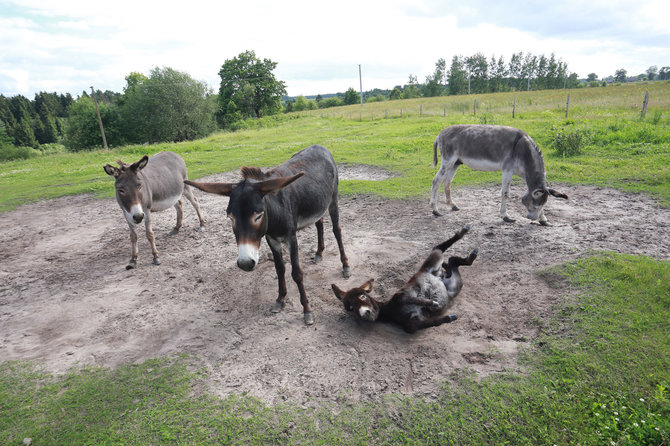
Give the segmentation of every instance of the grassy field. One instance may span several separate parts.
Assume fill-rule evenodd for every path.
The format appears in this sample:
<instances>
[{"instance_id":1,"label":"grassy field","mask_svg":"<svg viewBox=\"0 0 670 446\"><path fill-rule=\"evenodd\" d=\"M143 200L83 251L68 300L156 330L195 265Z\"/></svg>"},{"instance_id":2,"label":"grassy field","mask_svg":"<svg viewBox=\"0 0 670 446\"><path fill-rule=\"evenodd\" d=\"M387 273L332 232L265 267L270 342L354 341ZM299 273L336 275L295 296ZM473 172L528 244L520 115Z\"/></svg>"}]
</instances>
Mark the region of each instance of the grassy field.
<instances>
[{"instance_id":1,"label":"grassy field","mask_svg":"<svg viewBox=\"0 0 670 446\"><path fill-rule=\"evenodd\" d=\"M43 372L36 366L21 362L0 363L0 443L21 445L24 438L33 438L36 444L303 444L533 444L603 444L667 444L670 440L670 347L668 309L670 305L670 263L639 257L603 253L540 273L561 289L579 288L576 300L568 291L553 320L540 322L543 334L522 357L528 371L526 375L501 374L479 381L468 375L456 376L442 388L436 401L390 396L381 403L332 408L304 409L287 404L269 407L247 396L233 396L223 399L208 396L196 358L178 357L157 359L137 365L126 365L113 370L86 367L58 377Z\"/></svg>"},{"instance_id":2,"label":"grassy field","mask_svg":"<svg viewBox=\"0 0 670 446\"><path fill-rule=\"evenodd\" d=\"M378 165L402 174L382 182L342 181L341 193L370 192L393 198L428 196L432 178L436 170L432 165L432 144L439 131L453 123L484 123L516 126L528 132L544 151L549 181L598 185L648 193L660 199L663 205L670 206L670 111L670 82L658 82L573 90L509 93L478 96L491 111L484 111L483 105L477 115L459 112L458 104L474 101L470 96L457 96L366 104L361 120L357 115L361 109L354 106L263 119L249 123L256 128L230 133L221 132L199 141L123 147L117 149L68 154L55 154L27 160L0 163L0 211L5 211L27 202L73 194L89 193L106 197L112 196L112 181L102 170L103 165L118 158L130 162L162 150L171 150L181 154L186 160L191 178L236 169L243 165L271 166L281 162L297 151L311 144L321 144L331 149L338 163ZM551 145L560 131L583 136L581 155L564 157ZM500 174L476 172L461 167L454 184L477 184L500 181ZM650 104L646 119L640 120L640 106L646 89L650 92ZM383 107L404 107L403 115L384 118ZM511 100L518 95L517 118L511 118ZM565 97L571 95L571 111L569 119L565 119ZM447 117L442 116L443 104L447 104ZM418 114L420 104L424 104L424 116Z\"/></svg>"},{"instance_id":3,"label":"grassy field","mask_svg":"<svg viewBox=\"0 0 670 446\"><path fill-rule=\"evenodd\" d=\"M382 403L312 410L289 405L267 406L245 395L217 398L209 395L203 369L195 357L169 357L111 369L83 367L57 377L28 362L0 361L0 444L22 444L24 438L32 438L35 444L437 444L668 444L670 440L670 262L610 253L600 253L539 273L565 293L553 319L538 321L542 334L522 356L525 375L503 373L483 380L461 373L444 385L435 401L389 395ZM606 186L653 195L663 206L670 206L670 82L656 82L600 88L478 96L478 115L471 114L474 97L456 97L387 102L322 111L253 121L253 128L186 143L123 147L108 151L49 155L28 160L0 163L0 210L6 211L28 202L71 194L91 193L101 197L112 197L112 181L103 173L102 165L117 158L130 162L145 154L171 149L185 157L192 178L249 165L273 166L305 146L316 143L329 147L339 163L377 165L402 174L380 182L342 181L341 193L371 193L392 198L427 197L435 170L432 164L432 143L439 130L452 123L495 123L524 128L544 150L549 181ZM499 183L501 176L461 169L454 180L459 184ZM553 147L558 134L580 135L580 154L565 156ZM647 119L640 119L639 112L645 89L651 98ZM570 117L565 119L566 94L571 93ZM517 118L511 119L511 103L517 98Z\"/></svg>"}]
</instances>

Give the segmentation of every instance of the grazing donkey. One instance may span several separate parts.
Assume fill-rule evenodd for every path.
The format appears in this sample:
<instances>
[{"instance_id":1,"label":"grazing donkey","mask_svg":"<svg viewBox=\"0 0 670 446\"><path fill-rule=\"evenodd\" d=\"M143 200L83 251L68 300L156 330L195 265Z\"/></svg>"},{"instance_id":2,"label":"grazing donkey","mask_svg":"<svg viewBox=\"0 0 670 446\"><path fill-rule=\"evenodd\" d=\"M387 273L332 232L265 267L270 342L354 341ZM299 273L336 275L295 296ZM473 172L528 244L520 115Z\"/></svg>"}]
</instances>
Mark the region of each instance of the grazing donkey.
<instances>
[{"instance_id":1,"label":"grazing donkey","mask_svg":"<svg viewBox=\"0 0 670 446\"><path fill-rule=\"evenodd\" d=\"M115 178L116 199L122 210L130 228L130 236L132 248L132 255L126 269L131 269L136 266L138 254L136 226L144 220L147 239L150 243L153 255L153 263L158 266L160 262L151 225L151 213L165 210L173 206L177 211L177 222L170 234L176 234L182 225L182 195L188 199L195 209L200 223L200 231L204 230L204 220L202 216L198 201L188 186L184 186L184 181L187 177L187 170L184 160L178 155L172 152L161 152L150 157L144 156L138 161L130 165L117 160L118 168L108 164L103 167L106 173Z\"/></svg>"},{"instance_id":2,"label":"grazing donkey","mask_svg":"<svg viewBox=\"0 0 670 446\"><path fill-rule=\"evenodd\" d=\"M538 220L541 225L548 225L543 209L549 195L568 200L568 196L547 187L543 157L536 143L524 131L511 127L487 125L453 125L440 132L433 145L434 151L433 165L437 165L437 149L441 154L441 166L432 182L432 191L430 203L434 215L440 216L438 209L438 190L443 181L448 206L455 211L459 209L451 199L451 182L459 166L463 163L474 170L487 171L502 171L502 201L499 214L505 222L515 222L507 215L506 206L509 195L509 187L514 174L525 178L528 189L522 200L527 209L527 219Z\"/></svg>"},{"instance_id":3,"label":"grazing donkey","mask_svg":"<svg viewBox=\"0 0 670 446\"><path fill-rule=\"evenodd\" d=\"M444 251L461 238L469 231L469 226L465 226L450 239L436 246L415 275L385 303L369 296L375 279L371 279L359 287L344 291L335 285L330 284L334 293L343 303L345 310L356 313L361 319L372 321L380 320L392 322L402 326L406 332L413 333L418 330L436 326L456 320L458 316L442 314L453 298L457 296L463 285L458 267L464 265L472 265L478 254L478 249L473 250L467 258L451 257L445 264L443 256Z\"/></svg>"},{"instance_id":4,"label":"grazing donkey","mask_svg":"<svg viewBox=\"0 0 670 446\"><path fill-rule=\"evenodd\" d=\"M277 313L283 309L287 292L281 243L287 244L289 248L293 279L297 284L304 313L304 323L310 325L314 323L314 317L303 284L303 273L300 267L296 231L315 223L317 229L318 245L314 259L315 263L321 260L324 248L323 217L328 210L338 245L345 278L349 277L350 271L347 257L344 250L339 222L338 195L338 174L337 167L330 152L323 146L313 145L291 156L289 160L265 173L255 167L241 167L243 180L237 183L200 183L189 181L184 182L206 192L230 197L227 209L238 247L237 266L246 271L252 271L258 263L260 242L264 235L272 252L278 281L279 293L270 312Z\"/></svg>"}]
</instances>

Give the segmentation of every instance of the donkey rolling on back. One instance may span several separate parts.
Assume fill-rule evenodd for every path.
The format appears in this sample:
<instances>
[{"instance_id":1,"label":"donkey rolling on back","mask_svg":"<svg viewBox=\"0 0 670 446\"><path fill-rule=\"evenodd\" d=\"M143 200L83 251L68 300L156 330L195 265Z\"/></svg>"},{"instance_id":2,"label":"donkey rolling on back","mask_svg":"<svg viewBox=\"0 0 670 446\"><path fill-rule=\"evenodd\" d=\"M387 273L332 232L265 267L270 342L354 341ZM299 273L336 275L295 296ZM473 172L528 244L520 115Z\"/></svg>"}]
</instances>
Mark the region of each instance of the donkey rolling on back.
<instances>
[{"instance_id":1,"label":"donkey rolling on back","mask_svg":"<svg viewBox=\"0 0 670 446\"><path fill-rule=\"evenodd\" d=\"M291 156L289 160L267 172L251 167L242 167L243 180L237 183L202 183L186 181L186 183L206 192L230 197L227 210L238 247L237 267L250 272L258 265L261 238L265 238L272 252L278 281L278 296L270 312L277 313L283 309L287 292L282 249L282 243L287 244L289 248L293 279L297 285L304 314L304 322L308 325L314 324L314 317L303 284L303 273L300 266L296 232L314 223L317 229L318 247L313 261L319 262L324 251L323 216L329 211L335 237L338 244L344 277L349 277L350 271L347 257L344 250L339 222L338 195L338 174L337 167L330 152L323 146L313 145Z\"/></svg>"},{"instance_id":2,"label":"donkey rolling on back","mask_svg":"<svg viewBox=\"0 0 670 446\"><path fill-rule=\"evenodd\" d=\"M444 251L468 232L470 226L465 226L451 238L436 246L417 272L389 301L383 302L370 296L374 281L372 278L359 287L353 288L345 292L334 284L330 285L337 298L342 301L345 309L358 315L361 319L371 321L381 320L395 323L403 327L406 332L413 333L418 330L436 326L456 320L457 315L443 315L444 311L464 286L458 268L463 265L471 265L477 257L478 250L473 250L467 258L451 257L444 263Z\"/></svg>"},{"instance_id":3,"label":"donkey rolling on back","mask_svg":"<svg viewBox=\"0 0 670 446\"><path fill-rule=\"evenodd\" d=\"M149 158L145 155L138 161L132 164L126 164L118 160L119 168L108 164L103 167L106 173L115 178L116 199L122 210L130 229L130 235L132 250L131 258L125 269L131 269L136 266L138 254L136 226L144 220L147 239L150 243L153 255L153 263L158 266L160 262L154 239L154 235L151 225L151 213L165 210L174 206L177 211L177 222L171 234L177 233L182 225L182 195L188 199L195 209L200 223L199 231L204 229L204 220L202 216L197 198L193 196L189 186L184 186L184 181L187 177L187 169L182 157L172 152L161 152Z\"/></svg>"},{"instance_id":4,"label":"donkey rolling on back","mask_svg":"<svg viewBox=\"0 0 670 446\"><path fill-rule=\"evenodd\" d=\"M568 196L547 187L543 157L536 143L524 131L511 127L487 125L453 125L442 131L437 137L433 146L434 152L433 165L437 164L438 147L441 155L441 167L433 179L430 204L434 215L441 215L438 209L438 190L443 181L447 204L455 211L459 209L451 199L451 183L459 165L464 164L474 170L487 171L502 171L502 200L499 214L505 222L515 222L507 215L506 205L509 195L509 188L514 174L525 178L528 190L521 200L527 209L527 219L538 220L541 225L548 225L547 220L544 214L544 208L549 195L568 200Z\"/></svg>"}]
</instances>

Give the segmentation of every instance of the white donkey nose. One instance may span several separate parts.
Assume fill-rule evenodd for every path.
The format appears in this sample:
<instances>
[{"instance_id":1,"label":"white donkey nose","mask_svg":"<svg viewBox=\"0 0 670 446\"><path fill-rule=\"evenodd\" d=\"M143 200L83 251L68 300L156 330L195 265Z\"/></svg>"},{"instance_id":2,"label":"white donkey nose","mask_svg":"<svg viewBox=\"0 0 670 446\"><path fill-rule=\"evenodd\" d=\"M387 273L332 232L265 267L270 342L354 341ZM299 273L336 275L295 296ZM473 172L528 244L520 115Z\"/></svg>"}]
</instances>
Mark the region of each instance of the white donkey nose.
<instances>
[{"instance_id":1,"label":"white donkey nose","mask_svg":"<svg viewBox=\"0 0 670 446\"><path fill-rule=\"evenodd\" d=\"M257 247L251 244L245 244L247 243L238 245L238 251L237 266L245 271L249 271L253 270L258 263L259 257L259 252Z\"/></svg>"}]
</instances>

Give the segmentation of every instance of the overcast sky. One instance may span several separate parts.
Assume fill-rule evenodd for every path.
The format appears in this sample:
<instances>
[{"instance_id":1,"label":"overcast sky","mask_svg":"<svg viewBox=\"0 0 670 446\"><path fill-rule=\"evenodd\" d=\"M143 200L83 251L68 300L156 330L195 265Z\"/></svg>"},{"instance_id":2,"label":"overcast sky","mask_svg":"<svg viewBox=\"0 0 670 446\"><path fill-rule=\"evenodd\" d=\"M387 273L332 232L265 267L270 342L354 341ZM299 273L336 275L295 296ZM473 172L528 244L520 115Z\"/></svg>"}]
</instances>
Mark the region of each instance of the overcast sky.
<instances>
[{"instance_id":1,"label":"overcast sky","mask_svg":"<svg viewBox=\"0 0 670 446\"><path fill-rule=\"evenodd\" d=\"M386 0L382 1L344 0L325 2L315 0L159 1L0 0L0 93L9 96L20 94L32 99L37 91L71 93L76 97L92 85L101 90L123 91L125 76L134 71L148 74L153 67L168 67L188 73L217 91L220 80L218 72L222 64L245 50L254 50L258 58L268 58L278 63L275 76L286 83L289 96L343 92L351 87L359 89L358 64L362 66L363 90L406 84L410 73L423 83L441 57L449 63L454 55L502 55L507 63L512 53L554 54L582 78L593 71L601 79L624 67L630 76L642 73L651 65L670 66L670 3L666 0L572 0L525 2L514 0Z\"/></svg>"}]
</instances>

